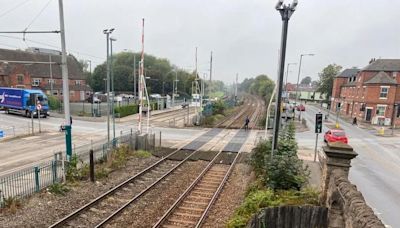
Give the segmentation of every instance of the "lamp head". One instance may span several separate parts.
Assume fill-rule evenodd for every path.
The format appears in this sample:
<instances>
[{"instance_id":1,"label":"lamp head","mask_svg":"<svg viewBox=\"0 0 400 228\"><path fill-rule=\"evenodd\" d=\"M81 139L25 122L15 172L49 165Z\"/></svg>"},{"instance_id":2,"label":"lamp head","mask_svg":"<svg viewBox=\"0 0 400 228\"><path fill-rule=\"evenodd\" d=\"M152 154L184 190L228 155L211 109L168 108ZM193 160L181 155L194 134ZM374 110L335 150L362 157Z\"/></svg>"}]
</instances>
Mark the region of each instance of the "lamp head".
<instances>
[{"instance_id":1,"label":"lamp head","mask_svg":"<svg viewBox=\"0 0 400 228\"><path fill-rule=\"evenodd\" d=\"M113 41L117 41L117 39L113 37L111 37L110 40Z\"/></svg>"},{"instance_id":2,"label":"lamp head","mask_svg":"<svg viewBox=\"0 0 400 228\"><path fill-rule=\"evenodd\" d=\"M277 11L278 10L281 9L283 4L283 0L279 0L276 5L275 7Z\"/></svg>"},{"instance_id":3,"label":"lamp head","mask_svg":"<svg viewBox=\"0 0 400 228\"><path fill-rule=\"evenodd\" d=\"M298 4L298 1L297 0L293 0L293 1L291 5L291 9L294 10L295 10Z\"/></svg>"}]
</instances>

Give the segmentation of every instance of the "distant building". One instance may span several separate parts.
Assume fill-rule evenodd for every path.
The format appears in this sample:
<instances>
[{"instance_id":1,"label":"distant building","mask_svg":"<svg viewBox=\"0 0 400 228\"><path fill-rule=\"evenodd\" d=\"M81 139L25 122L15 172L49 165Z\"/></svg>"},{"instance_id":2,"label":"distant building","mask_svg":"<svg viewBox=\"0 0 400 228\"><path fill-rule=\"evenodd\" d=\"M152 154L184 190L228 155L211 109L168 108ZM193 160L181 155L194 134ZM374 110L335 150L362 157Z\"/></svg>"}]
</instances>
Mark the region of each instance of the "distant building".
<instances>
[{"instance_id":1,"label":"distant building","mask_svg":"<svg viewBox=\"0 0 400 228\"><path fill-rule=\"evenodd\" d=\"M299 101L324 101L326 96L320 92L317 92L317 86L307 85L299 85L298 91L296 93L296 85L293 85L293 90L290 90L289 94L289 98L293 100L296 98L296 94Z\"/></svg>"},{"instance_id":2,"label":"distant building","mask_svg":"<svg viewBox=\"0 0 400 228\"><path fill-rule=\"evenodd\" d=\"M400 125L400 59L372 59L368 65L362 69L353 68L344 70L335 77L333 87L331 102L331 111L340 111L341 114L352 118L356 117L360 120L373 124L384 125L391 125L394 120L396 125Z\"/></svg>"},{"instance_id":3,"label":"distant building","mask_svg":"<svg viewBox=\"0 0 400 228\"><path fill-rule=\"evenodd\" d=\"M63 94L62 87L61 62L61 57L60 52L53 50L38 48L29 48L28 51L0 49L0 86L3 87L24 88L33 89L40 89L49 95L51 94L61 99ZM75 57L68 55L67 60L70 96L70 101L73 102L81 101L87 99L91 93L91 88L86 84L86 80L84 76L83 71L79 63ZM50 62L50 60L56 64L51 64L19 63L13 63L12 61ZM51 92L51 84L53 84L53 89Z\"/></svg>"}]
</instances>

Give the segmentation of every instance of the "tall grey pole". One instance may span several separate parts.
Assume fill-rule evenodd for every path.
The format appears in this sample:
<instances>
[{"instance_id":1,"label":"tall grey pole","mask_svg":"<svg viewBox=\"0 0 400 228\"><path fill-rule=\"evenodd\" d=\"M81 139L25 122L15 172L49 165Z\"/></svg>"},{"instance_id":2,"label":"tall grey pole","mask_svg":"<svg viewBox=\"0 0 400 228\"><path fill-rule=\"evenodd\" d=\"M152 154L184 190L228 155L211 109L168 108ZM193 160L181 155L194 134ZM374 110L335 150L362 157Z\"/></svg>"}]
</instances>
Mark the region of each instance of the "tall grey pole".
<instances>
[{"instance_id":1,"label":"tall grey pole","mask_svg":"<svg viewBox=\"0 0 400 228\"><path fill-rule=\"evenodd\" d=\"M112 46L114 40L116 39L110 38L110 61L111 85L111 89L112 93L111 98L112 96L111 101L112 116L113 130L113 143L115 139L115 118L114 101L115 94L114 85L114 81L113 64L113 50Z\"/></svg>"},{"instance_id":2,"label":"tall grey pole","mask_svg":"<svg viewBox=\"0 0 400 228\"><path fill-rule=\"evenodd\" d=\"M279 69L277 89L276 98L275 114L274 127L274 131L272 144L271 157L273 156L274 152L277 148L278 144L279 131L281 120L281 108L282 88L284 73L285 60L286 50L287 36L288 28L288 24L290 17L294 11L297 3L292 6L288 5L278 6L276 8L280 13L283 21L282 28L281 46L280 51Z\"/></svg>"},{"instance_id":3,"label":"tall grey pole","mask_svg":"<svg viewBox=\"0 0 400 228\"><path fill-rule=\"evenodd\" d=\"M53 85L54 81L53 83L52 70L52 63L51 54L49 54L49 66L50 70L49 68L50 72L50 85L51 89L50 87L51 94L53 97Z\"/></svg>"},{"instance_id":4,"label":"tall grey pole","mask_svg":"<svg viewBox=\"0 0 400 228\"><path fill-rule=\"evenodd\" d=\"M66 154L67 160L71 160L70 159L72 155L72 138L71 133L72 135L71 129L69 97L68 75L67 60L66 52L65 35L64 20L63 5L63 1L59 0L59 6L60 28L61 44L62 52L61 65L63 85L63 100L64 106L65 120L66 126L65 124L66 146Z\"/></svg>"},{"instance_id":5,"label":"tall grey pole","mask_svg":"<svg viewBox=\"0 0 400 228\"><path fill-rule=\"evenodd\" d=\"M295 101L295 105L297 105L298 98L298 94L299 82L301 71L301 67L303 54L300 55L299 67L297 80L296 87L296 94Z\"/></svg>"},{"instance_id":6,"label":"tall grey pole","mask_svg":"<svg viewBox=\"0 0 400 228\"><path fill-rule=\"evenodd\" d=\"M106 59L107 63L106 72L107 70L106 82L107 100L107 143L111 142L110 141L110 70L109 51L109 34L107 31L106 36L106 41L107 55Z\"/></svg>"},{"instance_id":7,"label":"tall grey pole","mask_svg":"<svg viewBox=\"0 0 400 228\"><path fill-rule=\"evenodd\" d=\"M133 62L134 60L133 69L133 75L134 91L134 101L136 101L137 95L137 85L136 70L136 56L134 52L133 60L134 58Z\"/></svg>"}]
</instances>

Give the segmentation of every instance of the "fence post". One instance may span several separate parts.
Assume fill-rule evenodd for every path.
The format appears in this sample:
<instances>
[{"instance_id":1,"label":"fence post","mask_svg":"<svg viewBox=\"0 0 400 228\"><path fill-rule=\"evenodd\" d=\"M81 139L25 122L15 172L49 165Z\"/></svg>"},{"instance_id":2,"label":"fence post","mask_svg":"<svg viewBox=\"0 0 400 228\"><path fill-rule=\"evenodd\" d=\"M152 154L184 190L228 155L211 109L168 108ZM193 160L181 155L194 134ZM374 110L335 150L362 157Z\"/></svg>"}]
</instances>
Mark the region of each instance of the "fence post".
<instances>
[{"instance_id":1,"label":"fence post","mask_svg":"<svg viewBox=\"0 0 400 228\"><path fill-rule=\"evenodd\" d=\"M39 176L40 169L36 166L34 167L35 179L35 191L38 192L39 192L40 189Z\"/></svg>"},{"instance_id":2,"label":"fence post","mask_svg":"<svg viewBox=\"0 0 400 228\"><path fill-rule=\"evenodd\" d=\"M53 160L52 163L52 168L53 180L53 184L57 182L57 164L58 164L57 160Z\"/></svg>"},{"instance_id":3,"label":"fence post","mask_svg":"<svg viewBox=\"0 0 400 228\"><path fill-rule=\"evenodd\" d=\"M161 148L162 137L162 133L160 130L159 144L159 148Z\"/></svg>"},{"instance_id":4,"label":"fence post","mask_svg":"<svg viewBox=\"0 0 400 228\"><path fill-rule=\"evenodd\" d=\"M90 151L90 181L93 182L95 181L94 168L94 154L92 148Z\"/></svg>"}]
</instances>

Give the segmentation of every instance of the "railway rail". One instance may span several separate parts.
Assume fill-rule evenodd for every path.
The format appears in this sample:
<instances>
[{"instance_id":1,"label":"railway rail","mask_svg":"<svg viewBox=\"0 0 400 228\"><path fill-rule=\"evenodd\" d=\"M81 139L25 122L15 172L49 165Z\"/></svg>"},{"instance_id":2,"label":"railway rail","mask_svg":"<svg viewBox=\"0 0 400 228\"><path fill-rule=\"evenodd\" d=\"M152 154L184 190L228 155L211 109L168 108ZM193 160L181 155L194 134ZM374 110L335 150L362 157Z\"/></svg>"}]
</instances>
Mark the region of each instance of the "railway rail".
<instances>
[{"instance_id":1,"label":"railway rail","mask_svg":"<svg viewBox=\"0 0 400 228\"><path fill-rule=\"evenodd\" d=\"M225 148L220 150L218 154L214 158L185 191L154 225L153 228L163 227L167 228L186 227L200 227L206 219L212 207L218 198L234 167L240 155L240 150L236 153L229 153L234 155L229 162L229 167L217 163L218 159L224 152ZM256 112L252 118L258 118ZM241 133L242 126L237 134ZM234 141L235 137L231 140Z\"/></svg>"},{"instance_id":2,"label":"railway rail","mask_svg":"<svg viewBox=\"0 0 400 228\"><path fill-rule=\"evenodd\" d=\"M202 145L199 145L197 150L188 152L184 150L184 146L170 153L165 157L156 162L142 171L116 186L58 221L49 227L101 227L108 223L116 217L131 204L138 200L148 192L155 186L163 181L166 177L170 175L199 151ZM173 161L168 159L180 152L183 152L185 156L183 160L179 161ZM225 138L228 134L223 135Z\"/></svg>"}]
</instances>

